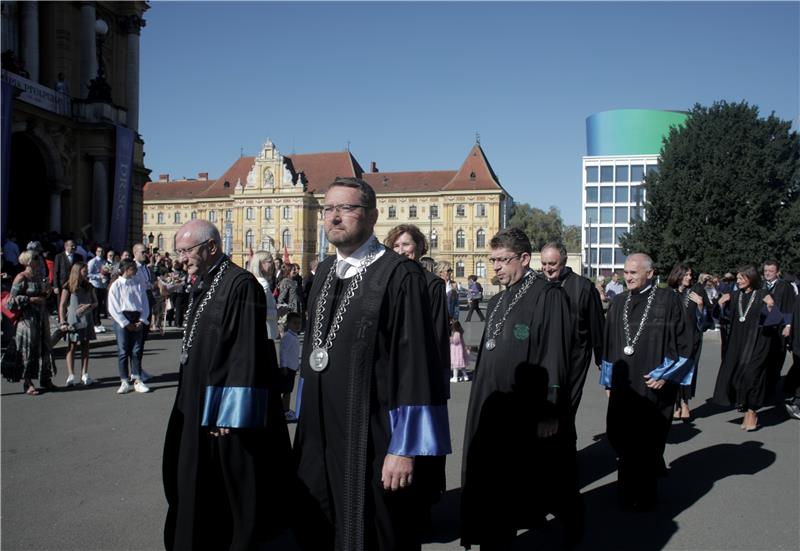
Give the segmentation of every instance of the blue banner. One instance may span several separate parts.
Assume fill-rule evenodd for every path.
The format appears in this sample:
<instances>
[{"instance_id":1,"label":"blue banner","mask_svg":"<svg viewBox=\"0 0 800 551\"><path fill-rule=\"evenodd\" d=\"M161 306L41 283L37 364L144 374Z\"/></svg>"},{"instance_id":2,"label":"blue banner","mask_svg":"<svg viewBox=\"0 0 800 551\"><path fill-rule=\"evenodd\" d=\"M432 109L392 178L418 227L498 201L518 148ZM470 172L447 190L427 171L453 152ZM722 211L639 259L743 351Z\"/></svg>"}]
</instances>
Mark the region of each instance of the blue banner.
<instances>
[{"instance_id":1,"label":"blue banner","mask_svg":"<svg viewBox=\"0 0 800 551\"><path fill-rule=\"evenodd\" d=\"M132 173L134 137L135 133L130 129L120 126L116 126L116 160L114 182L114 187L109 244L116 251L122 251L128 248L128 239L132 197Z\"/></svg>"},{"instance_id":2,"label":"blue banner","mask_svg":"<svg viewBox=\"0 0 800 551\"><path fill-rule=\"evenodd\" d=\"M2 112L1 118L2 134L0 138L2 150L0 163L2 172L0 184L0 218L2 225L0 232L4 236L6 235L8 212L8 206L10 179L10 169L11 161L10 157L11 149L13 87L8 82L2 81L2 94L1 98Z\"/></svg>"}]
</instances>

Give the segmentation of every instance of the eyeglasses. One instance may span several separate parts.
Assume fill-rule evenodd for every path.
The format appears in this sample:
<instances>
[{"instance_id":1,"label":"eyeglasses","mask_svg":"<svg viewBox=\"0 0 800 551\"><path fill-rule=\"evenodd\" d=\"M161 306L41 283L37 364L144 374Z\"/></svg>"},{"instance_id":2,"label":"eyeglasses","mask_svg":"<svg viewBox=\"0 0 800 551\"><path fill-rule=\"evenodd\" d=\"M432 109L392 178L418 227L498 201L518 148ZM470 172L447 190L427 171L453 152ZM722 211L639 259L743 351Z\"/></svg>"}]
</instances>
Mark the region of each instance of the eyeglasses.
<instances>
[{"instance_id":1,"label":"eyeglasses","mask_svg":"<svg viewBox=\"0 0 800 551\"><path fill-rule=\"evenodd\" d=\"M365 209L368 207L364 205L344 204L338 204L334 205L324 205L320 208L324 216L328 216L333 215L334 211L338 214L350 215L355 213L356 209L361 208Z\"/></svg>"},{"instance_id":2,"label":"eyeglasses","mask_svg":"<svg viewBox=\"0 0 800 551\"><path fill-rule=\"evenodd\" d=\"M491 257L487 260L492 264L499 263L503 265L507 265L511 261L520 257L520 255L516 255L508 257Z\"/></svg>"},{"instance_id":3,"label":"eyeglasses","mask_svg":"<svg viewBox=\"0 0 800 551\"><path fill-rule=\"evenodd\" d=\"M193 245L193 246L181 249L177 249L176 252L179 256L183 256L187 255L192 251L200 246L208 244L211 240L210 239L203 242Z\"/></svg>"}]
</instances>

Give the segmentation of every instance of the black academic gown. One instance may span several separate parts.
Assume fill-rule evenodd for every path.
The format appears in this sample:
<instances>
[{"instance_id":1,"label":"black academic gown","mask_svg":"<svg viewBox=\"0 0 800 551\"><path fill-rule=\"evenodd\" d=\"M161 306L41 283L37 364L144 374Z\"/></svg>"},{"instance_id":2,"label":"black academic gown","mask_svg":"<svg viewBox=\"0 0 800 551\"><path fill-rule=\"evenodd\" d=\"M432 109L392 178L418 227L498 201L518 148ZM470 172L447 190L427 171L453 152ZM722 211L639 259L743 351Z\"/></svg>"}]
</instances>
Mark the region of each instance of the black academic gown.
<instances>
[{"instance_id":1,"label":"black academic gown","mask_svg":"<svg viewBox=\"0 0 800 551\"><path fill-rule=\"evenodd\" d=\"M313 348L313 322L306 336L301 363L302 388L301 409L295 445L303 501L299 511L297 538L306 550L340 549L345 551L419 548L422 527L432 489L422 483L436 478L419 472L426 462L415 463L415 478L410 488L389 492L382 490L381 471L387 453L402 456L437 456L451 453L446 401L425 278L420 265L388 250L369 266L347 310L331 348L327 368L319 373L310 369L309 358ZM350 280L334 278L324 312L323 337ZM330 257L320 264L309 299L309 315L314 318L321 289L336 257Z\"/></svg>"},{"instance_id":2,"label":"black academic gown","mask_svg":"<svg viewBox=\"0 0 800 551\"><path fill-rule=\"evenodd\" d=\"M728 319L730 334L725 356L719 369L714 392L714 401L722 405L733 406L742 411L761 408L767 395L767 375L771 349L774 343L775 330L783 320L777 308L770 312L762 300L769 291L761 289L754 291L753 303L744 321L740 321L740 315L746 311L752 293L743 293L740 289L733 293L731 300L726 304L723 313ZM742 294L742 313L738 310L739 298Z\"/></svg>"},{"instance_id":3,"label":"black academic gown","mask_svg":"<svg viewBox=\"0 0 800 551\"><path fill-rule=\"evenodd\" d=\"M705 331L713 326L713 320L711 316L712 305L703 286L698 283L682 292L676 291L683 305L686 316L686 328L692 335L692 352L690 357L694 370L691 382L687 385L681 385L676 399L676 407L680 406L681 401L688 401L694 397L696 389L699 361L702 351L703 335ZM689 292L695 292L703 299L703 308L699 308L697 304L688 298Z\"/></svg>"},{"instance_id":4,"label":"black academic gown","mask_svg":"<svg viewBox=\"0 0 800 551\"><path fill-rule=\"evenodd\" d=\"M610 442L618 457L618 491L623 504L645 507L652 505L656 498L656 478L667 473L663 455L679 384L689 384L692 376L691 354L692 348L692 332L687 329L685 310L676 293L672 289L651 288L643 292L632 294L628 316L631 340L635 336L641 323L649 294L654 292L655 296L644 328L631 356L624 354L626 342L623 326L623 313L630 290L614 297L607 315L603 359L601 367L601 384L610 389L607 417L607 432ZM661 389L653 390L645 385L645 375L667 381Z\"/></svg>"},{"instance_id":5,"label":"black academic gown","mask_svg":"<svg viewBox=\"0 0 800 551\"><path fill-rule=\"evenodd\" d=\"M249 550L283 531L286 525L283 515L292 492L292 473L289 438L279 392L277 359L266 335L266 307L263 289L252 275L231 263L198 321L194 342L185 365L180 366L178 390L167 430L163 460L164 485L169 508L164 533L166 550ZM191 328L199 305L216 271L214 269L197 289L192 311L187 313L187 328ZM230 435L216 437L208 434L212 427L230 427Z\"/></svg>"},{"instance_id":6,"label":"black academic gown","mask_svg":"<svg viewBox=\"0 0 800 551\"><path fill-rule=\"evenodd\" d=\"M588 279L573 272L571 268L566 267L559 276L558 280L569 298L572 323L574 331L573 335L569 376L569 385L572 390L570 399L574 416L577 412L591 359L594 353L596 366L600 366L603 349L603 337L605 322L605 314L599 293L593 283Z\"/></svg>"},{"instance_id":7,"label":"black academic gown","mask_svg":"<svg viewBox=\"0 0 800 551\"><path fill-rule=\"evenodd\" d=\"M792 323L794 303L796 299L793 287L783 279L778 279L769 291L775 303L775 308L781 317L781 322L766 330L770 338L770 347L769 356L767 360L766 387L768 396L774 389L779 379L786 356L786 339L782 333L784 326ZM766 281L763 288L767 288Z\"/></svg>"},{"instance_id":8,"label":"black academic gown","mask_svg":"<svg viewBox=\"0 0 800 551\"><path fill-rule=\"evenodd\" d=\"M461 545L509 545L518 528L529 528L550 511L565 520L577 503L578 497L575 475L574 441L569 382L570 351L572 330L568 297L561 288L539 276L509 314L500 333L495 337L496 347L490 351L485 349L485 342L489 337L491 313L496 311L491 328L498 322L518 290L524 283L524 278L490 300L468 407L462 463ZM537 438L537 423L546 419L559 419L560 427L558 434L549 438Z\"/></svg>"}]
</instances>

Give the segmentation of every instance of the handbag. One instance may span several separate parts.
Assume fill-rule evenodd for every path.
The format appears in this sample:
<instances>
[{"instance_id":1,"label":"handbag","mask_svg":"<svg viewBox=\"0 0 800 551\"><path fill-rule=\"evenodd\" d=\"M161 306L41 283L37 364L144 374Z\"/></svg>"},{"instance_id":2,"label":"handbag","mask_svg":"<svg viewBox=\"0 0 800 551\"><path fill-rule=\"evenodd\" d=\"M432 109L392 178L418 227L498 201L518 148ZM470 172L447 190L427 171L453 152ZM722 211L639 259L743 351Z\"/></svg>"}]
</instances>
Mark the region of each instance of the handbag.
<instances>
[{"instance_id":1,"label":"handbag","mask_svg":"<svg viewBox=\"0 0 800 551\"><path fill-rule=\"evenodd\" d=\"M0 306L2 310L2 314L11 322L13 326L16 326L19 320L22 316L21 310L17 308L9 309L7 304L10 297L10 291L3 290L0 296Z\"/></svg>"}]
</instances>

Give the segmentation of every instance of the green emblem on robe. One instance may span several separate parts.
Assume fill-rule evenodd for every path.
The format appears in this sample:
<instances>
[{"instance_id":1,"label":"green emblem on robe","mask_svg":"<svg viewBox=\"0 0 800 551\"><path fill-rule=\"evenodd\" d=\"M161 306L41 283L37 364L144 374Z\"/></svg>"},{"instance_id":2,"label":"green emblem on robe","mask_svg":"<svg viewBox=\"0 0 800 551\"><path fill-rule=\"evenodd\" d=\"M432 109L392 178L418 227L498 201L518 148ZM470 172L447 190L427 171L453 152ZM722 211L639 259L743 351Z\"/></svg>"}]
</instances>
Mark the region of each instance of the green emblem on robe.
<instances>
[{"instance_id":1,"label":"green emblem on robe","mask_svg":"<svg viewBox=\"0 0 800 551\"><path fill-rule=\"evenodd\" d=\"M519 340L527 340L530 335L530 330L528 326L524 324L515 324L514 329L514 336Z\"/></svg>"}]
</instances>

